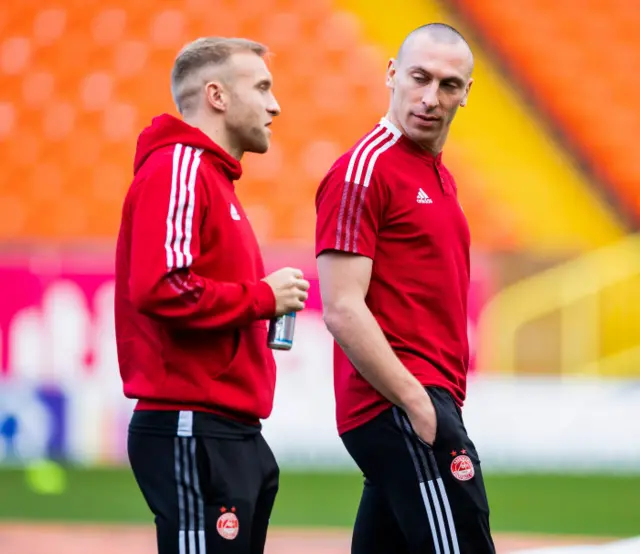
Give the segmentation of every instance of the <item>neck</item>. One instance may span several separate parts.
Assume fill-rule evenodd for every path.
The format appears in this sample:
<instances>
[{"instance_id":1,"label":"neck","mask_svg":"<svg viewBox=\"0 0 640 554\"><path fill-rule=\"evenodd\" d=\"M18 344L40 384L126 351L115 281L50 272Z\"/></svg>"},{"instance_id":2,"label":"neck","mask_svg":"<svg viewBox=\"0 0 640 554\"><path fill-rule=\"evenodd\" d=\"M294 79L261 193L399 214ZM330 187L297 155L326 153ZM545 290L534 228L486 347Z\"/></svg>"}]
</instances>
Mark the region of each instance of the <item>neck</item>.
<instances>
[{"instance_id":1,"label":"neck","mask_svg":"<svg viewBox=\"0 0 640 554\"><path fill-rule=\"evenodd\" d=\"M399 129L404 136L411 140L421 148L426 151L430 152L432 155L437 156L442 151L447 137L448 129L433 141L427 142L419 142L410 137L402 125L399 120L391 110L389 110L385 117L395 126Z\"/></svg>"},{"instance_id":2,"label":"neck","mask_svg":"<svg viewBox=\"0 0 640 554\"><path fill-rule=\"evenodd\" d=\"M188 124L199 129L221 148L226 152L237 160L240 161L244 153L241 148L237 147L232 140L224 126L222 121L204 117L200 114L193 114L188 116L184 116L184 121Z\"/></svg>"}]
</instances>

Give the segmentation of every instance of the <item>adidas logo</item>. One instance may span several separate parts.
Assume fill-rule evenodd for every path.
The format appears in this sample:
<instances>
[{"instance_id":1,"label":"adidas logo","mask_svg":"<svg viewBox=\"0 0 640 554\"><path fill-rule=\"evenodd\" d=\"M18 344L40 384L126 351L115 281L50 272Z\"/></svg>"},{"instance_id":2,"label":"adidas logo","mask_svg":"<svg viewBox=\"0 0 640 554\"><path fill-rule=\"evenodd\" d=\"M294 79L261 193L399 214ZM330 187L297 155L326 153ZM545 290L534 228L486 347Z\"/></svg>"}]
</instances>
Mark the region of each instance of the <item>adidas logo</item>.
<instances>
[{"instance_id":1,"label":"adidas logo","mask_svg":"<svg viewBox=\"0 0 640 554\"><path fill-rule=\"evenodd\" d=\"M431 198L420 188L417 195L417 202L423 204L432 204L433 202Z\"/></svg>"}]
</instances>

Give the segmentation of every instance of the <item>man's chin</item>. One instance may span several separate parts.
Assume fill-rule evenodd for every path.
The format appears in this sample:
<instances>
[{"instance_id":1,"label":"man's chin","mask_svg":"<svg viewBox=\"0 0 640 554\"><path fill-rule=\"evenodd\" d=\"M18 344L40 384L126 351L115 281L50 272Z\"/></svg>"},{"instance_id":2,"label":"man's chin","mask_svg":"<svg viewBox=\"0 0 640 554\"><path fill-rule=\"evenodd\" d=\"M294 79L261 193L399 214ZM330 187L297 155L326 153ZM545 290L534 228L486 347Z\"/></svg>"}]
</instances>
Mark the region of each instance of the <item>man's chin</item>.
<instances>
[{"instance_id":1,"label":"man's chin","mask_svg":"<svg viewBox=\"0 0 640 554\"><path fill-rule=\"evenodd\" d=\"M427 141L437 141L441 133L441 129L410 128L408 134L410 138L419 143Z\"/></svg>"},{"instance_id":2,"label":"man's chin","mask_svg":"<svg viewBox=\"0 0 640 554\"><path fill-rule=\"evenodd\" d=\"M257 147L257 146L246 150L246 152L251 153L260 154L264 154L268 152L268 146L262 147Z\"/></svg>"},{"instance_id":3,"label":"man's chin","mask_svg":"<svg viewBox=\"0 0 640 554\"><path fill-rule=\"evenodd\" d=\"M270 142L268 141L263 141L265 142L257 143L257 142L253 144L248 148L245 150L248 152L259 154L263 154L267 152L270 146Z\"/></svg>"}]
</instances>

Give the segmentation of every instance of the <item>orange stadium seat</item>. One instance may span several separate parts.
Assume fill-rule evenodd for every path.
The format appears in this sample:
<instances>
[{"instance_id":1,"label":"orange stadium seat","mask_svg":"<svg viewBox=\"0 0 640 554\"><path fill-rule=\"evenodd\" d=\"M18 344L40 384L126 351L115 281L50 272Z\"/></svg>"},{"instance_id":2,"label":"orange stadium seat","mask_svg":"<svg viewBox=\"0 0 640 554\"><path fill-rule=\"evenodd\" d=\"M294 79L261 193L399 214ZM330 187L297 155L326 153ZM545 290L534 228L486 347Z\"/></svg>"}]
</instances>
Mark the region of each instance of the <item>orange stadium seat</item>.
<instances>
[{"instance_id":1,"label":"orange stadium seat","mask_svg":"<svg viewBox=\"0 0 640 554\"><path fill-rule=\"evenodd\" d=\"M535 100L568 135L583 157L591 163L594 173L605 183L614 188L623 202L640 217L640 158L637 154L637 138L640 134L640 104L633 92L640 84L640 75L636 69L640 60L640 13L636 0L566 0L562 2L547 0L524 0L519 2L455 0L458 7L473 23L487 42L495 48L512 73L516 75Z\"/></svg>"},{"instance_id":2,"label":"orange stadium seat","mask_svg":"<svg viewBox=\"0 0 640 554\"><path fill-rule=\"evenodd\" d=\"M245 175L238 190L262 242L312 241L314 232L314 195L318 182L335 158L376 122L386 108L388 93L383 85L385 58L362 38L360 22L351 14L333 9L331 0L261 0L221 0L213 5L206 0L186 0L178 5L171 0L113 0L105 5L96 0L44 0L17 4L5 3L0 9L0 142L5 152L0 188L0 239L48 240L66 242L89 239L113 239L117 233L122 199L130 181L137 134L157 113L174 111L169 90L169 73L176 51L189 40L204 35L247 36L266 43L274 53L269 62L275 79L275 93L284 111L274 124L274 145L267 156L246 155ZM468 198L467 211L472 227L480 230L475 243L509 243L492 224L481 224L491 217L483 198Z\"/></svg>"}]
</instances>

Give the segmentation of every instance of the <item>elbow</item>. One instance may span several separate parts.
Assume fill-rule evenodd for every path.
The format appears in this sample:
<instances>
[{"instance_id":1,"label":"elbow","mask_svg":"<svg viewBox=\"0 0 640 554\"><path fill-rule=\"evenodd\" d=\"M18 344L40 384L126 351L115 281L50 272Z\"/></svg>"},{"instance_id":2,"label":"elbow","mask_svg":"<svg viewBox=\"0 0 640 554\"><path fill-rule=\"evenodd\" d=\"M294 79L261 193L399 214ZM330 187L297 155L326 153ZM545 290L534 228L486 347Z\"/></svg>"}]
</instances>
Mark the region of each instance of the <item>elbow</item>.
<instances>
[{"instance_id":1,"label":"elbow","mask_svg":"<svg viewBox=\"0 0 640 554\"><path fill-rule=\"evenodd\" d=\"M145 315L151 315L153 308L153 300L152 295L145 291L136 291L135 293L132 291L130 298L133 306L135 310Z\"/></svg>"},{"instance_id":2,"label":"elbow","mask_svg":"<svg viewBox=\"0 0 640 554\"><path fill-rule=\"evenodd\" d=\"M130 282L129 292L130 290L130 301L135 310L144 315L151 316L156 306L156 300L154 292L151 288Z\"/></svg>"},{"instance_id":3,"label":"elbow","mask_svg":"<svg viewBox=\"0 0 640 554\"><path fill-rule=\"evenodd\" d=\"M344 302L334 302L332 303L328 303L323 306L323 320L325 325L328 330L334 337L338 337L344 334L349 327L351 322L355 320L356 310L352 303Z\"/></svg>"}]
</instances>

